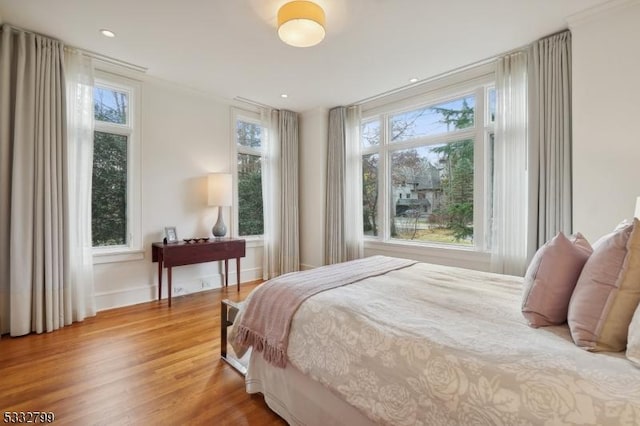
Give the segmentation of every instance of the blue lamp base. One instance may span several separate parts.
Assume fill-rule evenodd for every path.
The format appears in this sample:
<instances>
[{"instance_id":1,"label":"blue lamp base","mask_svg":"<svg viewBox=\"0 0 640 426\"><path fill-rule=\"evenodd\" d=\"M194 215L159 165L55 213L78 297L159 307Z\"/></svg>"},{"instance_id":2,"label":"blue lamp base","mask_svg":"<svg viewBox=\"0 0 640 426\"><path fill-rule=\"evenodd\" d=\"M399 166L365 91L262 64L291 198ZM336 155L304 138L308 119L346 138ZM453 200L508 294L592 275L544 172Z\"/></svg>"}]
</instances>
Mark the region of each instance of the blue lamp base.
<instances>
[{"instance_id":1,"label":"blue lamp base","mask_svg":"<svg viewBox=\"0 0 640 426\"><path fill-rule=\"evenodd\" d=\"M224 224L222 212L222 207L218 207L218 216L216 224L213 226L212 231L213 236L217 238L223 237L226 235L227 229L226 225Z\"/></svg>"}]
</instances>

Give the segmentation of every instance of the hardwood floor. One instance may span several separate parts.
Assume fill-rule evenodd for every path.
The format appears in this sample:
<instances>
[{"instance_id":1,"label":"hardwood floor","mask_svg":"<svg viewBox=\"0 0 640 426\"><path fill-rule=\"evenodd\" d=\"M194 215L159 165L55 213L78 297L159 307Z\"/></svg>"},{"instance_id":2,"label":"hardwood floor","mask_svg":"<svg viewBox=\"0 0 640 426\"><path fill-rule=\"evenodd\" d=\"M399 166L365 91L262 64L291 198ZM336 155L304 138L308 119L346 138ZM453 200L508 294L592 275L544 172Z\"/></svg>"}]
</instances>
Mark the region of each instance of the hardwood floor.
<instances>
[{"instance_id":1,"label":"hardwood floor","mask_svg":"<svg viewBox=\"0 0 640 426\"><path fill-rule=\"evenodd\" d=\"M191 424L282 425L286 423L266 407L262 395L248 395L245 391L244 378L220 359L220 301L224 298L242 300L257 284L243 284L239 296L234 285L225 290L215 290L174 298L172 308L167 307L167 300L158 301L100 312L95 317L51 333L13 338L4 335L0 341L0 407L3 411L45 411L55 413L55 424L100 425L130 424L181 425Z\"/></svg>"}]
</instances>

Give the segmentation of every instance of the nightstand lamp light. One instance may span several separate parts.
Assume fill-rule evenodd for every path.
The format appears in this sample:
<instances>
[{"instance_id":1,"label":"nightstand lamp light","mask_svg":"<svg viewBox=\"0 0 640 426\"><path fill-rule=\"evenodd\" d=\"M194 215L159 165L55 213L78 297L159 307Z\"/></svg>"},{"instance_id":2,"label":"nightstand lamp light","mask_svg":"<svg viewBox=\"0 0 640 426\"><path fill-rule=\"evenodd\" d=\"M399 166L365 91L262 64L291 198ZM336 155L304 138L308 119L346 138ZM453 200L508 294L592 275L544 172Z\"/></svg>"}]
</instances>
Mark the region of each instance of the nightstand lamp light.
<instances>
[{"instance_id":1,"label":"nightstand lamp light","mask_svg":"<svg viewBox=\"0 0 640 426\"><path fill-rule=\"evenodd\" d=\"M227 228L223 220L222 207L231 206L232 204L232 178L231 174L225 173L214 173L208 175L208 205L218 207L218 216L216 224L213 226L212 231L213 236L218 238L226 236Z\"/></svg>"}]
</instances>

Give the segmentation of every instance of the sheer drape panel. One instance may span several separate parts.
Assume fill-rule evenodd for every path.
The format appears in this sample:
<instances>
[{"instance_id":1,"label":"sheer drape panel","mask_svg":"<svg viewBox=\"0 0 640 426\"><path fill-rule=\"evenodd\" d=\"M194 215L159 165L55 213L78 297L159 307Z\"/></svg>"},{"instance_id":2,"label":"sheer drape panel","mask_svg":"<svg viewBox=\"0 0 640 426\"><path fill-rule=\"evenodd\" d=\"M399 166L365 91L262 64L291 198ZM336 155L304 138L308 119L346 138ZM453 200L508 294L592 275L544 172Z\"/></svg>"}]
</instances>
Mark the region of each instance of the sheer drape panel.
<instances>
[{"instance_id":1,"label":"sheer drape panel","mask_svg":"<svg viewBox=\"0 0 640 426\"><path fill-rule=\"evenodd\" d=\"M281 230L280 274L299 271L299 203L298 180L298 143L299 135L297 114L291 111L281 110L279 114L279 133L281 144L281 206L280 210Z\"/></svg>"},{"instance_id":2,"label":"sheer drape panel","mask_svg":"<svg viewBox=\"0 0 640 426\"><path fill-rule=\"evenodd\" d=\"M65 308L65 318L66 322L83 320L86 316L94 316L96 311L94 295L91 208L93 145L93 67L91 59L77 52L66 52L65 67L67 94L67 117L69 212L69 275L72 306Z\"/></svg>"},{"instance_id":3,"label":"sheer drape panel","mask_svg":"<svg viewBox=\"0 0 640 426\"><path fill-rule=\"evenodd\" d=\"M299 270L299 212L298 179L298 118L296 113L289 111L269 110L262 110L262 120L266 134L262 169L264 225L263 279L268 280L281 274Z\"/></svg>"},{"instance_id":4,"label":"sheer drape panel","mask_svg":"<svg viewBox=\"0 0 640 426\"><path fill-rule=\"evenodd\" d=\"M278 128L279 114L277 110L262 110L262 120L266 134L262 170L264 230L263 239L263 279L267 280L280 275L280 241L281 229L280 212L282 195L281 190L281 154Z\"/></svg>"},{"instance_id":5,"label":"sheer drape panel","mask_svg":"<svg viewBox=\"0 0 640 426\"><path fill-rule=\"evenodd\" d=\"M327 162L325 248L325 264L331 264L359 258L363 256L362 221L362 190L361 181L362 177L359 140L360 108L356 107L336 107L329 111L328 149Z\"/></svg>"},{"instance_id":6,"label":"sheer drape panel","mask_svg":"<svg viewBox=\"0 0 640 426\"><path fill-rule=\"evenodd\" d=\"M345 199L344 195L345 181L345 125L347 112L345 107L337 107L329 111L328 147L327 162L326 201L325 248L325 264L332 264L341 262L346 260L346 242L344 232L345 209L344 205Z\"/></svg>"},{"instance_id":7,"label":"sheer drape panel","mask_svg":"<svg viewBox=\"0 0 640 426\"><path fill-rule=\"evenodd\" d=\"M63 46L60 42L30 33L25 33L4 24L0 46L0 115L2 166L3 172L1 218L3 229L3 264L0 281L2 297L2 332L8 331L14 336L54 330L69 322L65 316L65 308L71 305L71 294L68 290L68 271L65 267L68 245L65 226L69 224L67 205L68 201L66 167L67 162L65 89L63 59Z\"/></svg>"},{"instance_id":8,"label":"sheer drape panel","mask_svg":"<svg viewBox=\"0 0 640 426\"><path fill-rule=\"evenodd\" d=\"M527 257L527 172L526 168L527 154L528 115L527 110L527 54L520 52L503 57L497 61L496 84L497 103L494 154L494 188L491 251L491 268L493 272L517 275L523 275L526 267Z\"/></svg>"},{"instance_id":9,"label":"sheer drape panel","mask_svg":"<svg viewBox=\"0 0 640 426\"><path fill-rule=\"evenodd\" d=\"M359 135L361 114L359 106L352 106L347 109L345 128L345 176L344 233L346 248L346 260L353 260L363 257L363 225L362 202L362 162L360 152L360 139Z\"/></svg>"},{"instance_id":10,"label":"sheer drape panel","mask_svg":"<svg viewBox=\"0 0 640 426\"><path fill-rule=\"evenodd\" d=\"M532 257L538 248L560 231L568 234L572 232L572 186L571 135L571 33L567 31L533 43L529 49L529 114L531 122L529 138L529 212L530 216L528 244L528 259Z\"/></svg>"}]
</instances>

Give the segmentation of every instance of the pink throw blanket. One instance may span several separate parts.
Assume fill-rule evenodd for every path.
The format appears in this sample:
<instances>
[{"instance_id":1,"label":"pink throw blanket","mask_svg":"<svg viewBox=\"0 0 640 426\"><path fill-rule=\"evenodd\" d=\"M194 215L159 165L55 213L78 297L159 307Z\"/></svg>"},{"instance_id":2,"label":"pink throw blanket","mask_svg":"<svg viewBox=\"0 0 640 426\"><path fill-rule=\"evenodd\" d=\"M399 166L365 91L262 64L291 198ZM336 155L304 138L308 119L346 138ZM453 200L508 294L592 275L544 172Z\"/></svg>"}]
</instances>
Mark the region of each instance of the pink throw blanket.
<instances>
[{"instance_id":1,"label":"pink throw blanket","mask_svg":"<svg viewBox=\"0 0 640 426\"><path fill-rule=\"evenodd\" d=\"M382 256L374 256L366 258L322 267L306 271L287 274L273 279L256 288L247 302L240 319L236 326L235 344L245 348L251 346L258 352L262 352L265 360L273 365L283 368L287 365L287 352L289 332L292 319L299 306L308 298L321 292L360 281L366 278L385 274L390 271L405 268L418 262L414 261Z\"/></svg>"}]
</instances>

